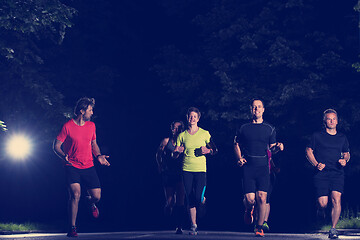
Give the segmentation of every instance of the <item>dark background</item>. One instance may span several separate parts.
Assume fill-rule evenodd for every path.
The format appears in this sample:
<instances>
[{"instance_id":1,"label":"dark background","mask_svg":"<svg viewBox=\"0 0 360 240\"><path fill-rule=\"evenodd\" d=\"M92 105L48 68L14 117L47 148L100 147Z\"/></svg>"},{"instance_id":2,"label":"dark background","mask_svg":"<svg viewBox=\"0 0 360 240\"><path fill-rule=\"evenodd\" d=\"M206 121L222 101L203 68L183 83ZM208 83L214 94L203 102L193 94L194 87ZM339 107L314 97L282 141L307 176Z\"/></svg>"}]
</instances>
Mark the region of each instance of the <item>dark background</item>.
<instances>
[{"instance_id":1,"label":"dark background","mask_svg":"<svg viewBox=\"0 0 360 240\"><path fill-rule=\"evenodd\" d=\"M38 69L36 74L43 76L62 97L53 109L37 108L38 102L24 97L20 85L7 85L2 97L8 104L3 104L0 117L7 124L9 132L0 134L2 145L2 157L0 163L0 187L2 194L0 200L0 221L33 221L57 225L64 229L66 225L66 204L67 194L62 166L51 149L51 142L66 120L63 116L46 118L47 112L69 112L79 98L85 96L96 98L94 118L97 128L97 141L103 153L110 155L111 168L97 166L103 193L99 206L101 215L99 220L92 220L82 199L78 217L79 228L91 231L108 230L142 230L171 228L172 226L163 215L164 197L161 181L156 168L155 153L162 138L169 136L169 124L176 119L185 121L185 110L195 104L204 114L199 124L202 128L209 130L219 148L219 154L208 158L207 215L199 222L200 229L223 230L244 230L240 171L235 165L232 147L232 140L237 125L247 121L245 117L214 118L209 109L220 110L203 99L197 97L209 90L199 87L193 94L186 94L189 85L174 90L174 82L159 74L159 70L167 68L163 62L167 59L163 53L163 46L174 46L186 55L195 53L204 58L209 50L199 51L207 32L193 22L197 16L222 7L221 1L175 1L171 2L138 0L132 1L112 1L108 0L74 1L61 2L76 9L77 13L71 20L74 25L66 30L65 38L61 45L54 46L46 39L37 42L44 61L40 67L33 63L26 65L28 69ZM336 3L325 1L306 1L313 9L305 16L299 16L294 21L305 18L308 22L302 26L323 31L337 38L344 66L323 81L335 81L323 91L330 94L319 99L304 98L282 99L274 92L257 91L270 103L264 118L278 128L278 140L285 143L285 151L275 157L282 169L272 199L271 226L274 231L302 231L314 228L315 199L311 182L312 169L306 161L304 151L310 133L321 128L322 111L328 107L338 107L342 122L341 129L348 135L353 155L347 176L346 192L343 203L344 209L349 213L358 207L355 190L359 180L357 163L357 112L358 108L357 90L358 75L351 65L357 61L358 45L357 12L353 9L355 1ZM8 136L17 131L26 133L31 137L34 148L30 157L25 161L15 162L5 154L5 143ZM245 94L241 104L223 107L228 111L239 110L245 116L250 95ZM263 1L256 1L241 11L256 16ZM2 74L14 71L4 57L1 69ZM285 26L280 26L278 32L285 32L290 39L296 39L296 35ZM225 52L219 48L219 55L230 56L231 52ZM283 79L277 79L273 86L281 86ZM22 99L21 107L13 99ZM303 36L307 29L298 29ZM213 26L217 24L209 22L204 25ZM328 44L320 41L320 46ZM206 72L207 66L201 69ZM245 67L242 73L247 74ZM242 0L241 5L247 6Z\"/></svg>"}]
</instances>

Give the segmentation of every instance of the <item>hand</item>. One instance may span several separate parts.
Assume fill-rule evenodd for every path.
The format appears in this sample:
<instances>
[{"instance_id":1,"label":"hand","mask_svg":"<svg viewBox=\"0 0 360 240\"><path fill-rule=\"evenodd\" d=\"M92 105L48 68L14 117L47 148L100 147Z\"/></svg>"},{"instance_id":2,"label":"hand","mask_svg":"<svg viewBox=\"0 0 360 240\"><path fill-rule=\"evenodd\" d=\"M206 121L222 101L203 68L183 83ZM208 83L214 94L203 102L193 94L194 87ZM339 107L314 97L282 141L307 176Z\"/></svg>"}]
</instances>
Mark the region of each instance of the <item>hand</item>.
<instances>
[{"instance_id":1,"label":"hand","mask_svg":"<svg viewBox=\"0 0 360 240\"><path fill-rule=\"evenodd\" d=\"M277 142L276 146L281 150L279 151L283 151L284 149L284 144L279 142Z\"/></svg>"},{"instance_id":2,"label":"hand","mask_svg":"<svg viewBox=\"0 0 360 240\"><path fill-rule=\"evenodd\" d=\"M318 163L316 167L319 171L322 171L325 167L326 165L322 163Z\"/></svg>"},{"instance_id":3,"label":"hand","mask_svg":"<svg viewBox=\"0 0 360 240\"><path fill-rule=\"evenodd\" d=\"M97 158L97 159L101 165L110 166L110 164L107 160L108 157L109 159L109 156L105 155L99 155Z\"/></svg>"},{"instance_id":4,"label":"hand","mask_svg":"<svg viewBox=\"0 0 360 240\"><path fill-rule=\"evenodd\" d=\"M68 154L65 154L64 158L63 158L65 165L69 165L72 166L72 164L70 161L69 163Z\"/></svg>"},{"instance_id":5,"label":"hand","mask_svg":"<svg viewBox=\"0 0 360 240\"><path fill-rule=\"evenodd\" d=\"M241 157L238 161L237 164L241 167L247 162L246 159Z\"/></svg>"},{"instance_id":6,"label":"hand","mask_svg":"<svg viewBox=\"0 0 360 240\"><path fill-rule=\"evenodd\" d=\"M179 154L180 153L184 152L184 146L180 146L178 149Z\"/></svg>"},{"instance_id":7,"label":"hand","mask_svg":"<svg viewBox=\"0 0 360 240\"><path fill-rule=\"evenodd\" d=\"M339 161L338 161L342 167L345 167L347 163L348 162L344 159L339 159Z\"/></svg>"},{"instance_id":8,"label":"hand","mask_svg":"<svg viewBox=\"0 0 360 240\"><path fill-rule=\"evenodd\" d=\"M282 151L284 150L284 146L283 143L278 142L274 144L270 149L270 151L273 153L271 154L276 154L277 152Z\"/></svg>"},{"instance_id":9,"label":"hand","mask_svg":"<svg viewBox=\"0 0 360 240\"><path fill-rule=\"evenodd\" d=\"M207 154L211 152L211 150L205 146L202 146L201 148L201 152L203 155Z\"/></svg>"}]
</instances>

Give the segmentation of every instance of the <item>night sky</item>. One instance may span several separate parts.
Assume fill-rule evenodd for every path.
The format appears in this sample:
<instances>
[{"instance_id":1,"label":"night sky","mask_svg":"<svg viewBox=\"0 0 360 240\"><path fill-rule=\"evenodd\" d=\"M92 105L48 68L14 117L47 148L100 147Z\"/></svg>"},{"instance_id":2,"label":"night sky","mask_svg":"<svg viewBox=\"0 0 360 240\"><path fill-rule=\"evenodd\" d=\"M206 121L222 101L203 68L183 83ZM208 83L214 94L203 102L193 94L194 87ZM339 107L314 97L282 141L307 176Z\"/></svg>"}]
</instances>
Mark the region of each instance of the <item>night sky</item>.
<instances>
[{"instance_id":1,"label":"night sky","mask_svg":"<svg viewBox=\"0 0 360 240\"><path fill-rule=\"evenodd\" d=\"M78 10L78 14L73 19L74 26L67 30L64 42L57 48L48 47L45 62L46 68L56 76L53 82L54 87L64 95L64 104L72 109L79 97L87 96L96 98L96 105L93 119L97 127L97 141L103 153L110 155L111 168L96 165L102 186L102 199L99 205L101 217L97 220L91 220L83 200L81 201L78 219L79 228L94 231L108 230L153 229L166 229L172 226L163 217L163 208L165 201L160 177L157 172L155 154L160 141L170 133L169 126L173 120L178 119L185 121L185 112L176 107L174 98L160 80L153 68L155 57L163 46L174 45L186 52L191 52L194 42L198 41L197 29L190 20L209 9L206 1L186 1L187 5L174 1L173 7L164 1L129 0L113 1L107 0L73 1L62 1ZM63 170L60 161L51 150L51 143L47 142L36 145L37 139L42 137L34 135L34 153L27 162L12 162L8 159L1 161L0 188L3 192L0 202L0 221L32 221L56 224L62 228L66 227L66 201L67 197ZM235 165L230 153L232 144L217 142L220 151L229 153L208 158L207 216L198 222L201 229L222 230L244 230L240 171ZM279 179L274 194L271 217L274 231L303 231L298 226L313 217L315 206L315 200L311 183L311 171L306 171L304 155L304 175L293 175L298 170L286 165ZM318 1L318 5L324 4L317 16L314 25L327 27L326 31L332 32L343 38L355 26L346 26L347 18L358 15L352 8L357 2L337 4L327 1ZM286 151L276 156L283 164L295 154L299 155L304 154L304 146L302 141L297 147L296 152ZM209 128L215 125L208 119L201 119L199 125L217 137L217 132ZM279 132L279 140L287 139L285 133ZM188 102L184 108L190 107L194 102ZM289 212L294 212L295 216L288 218ZM53 126L60 130L61 126Z\"/></svg>"}]
</instances>

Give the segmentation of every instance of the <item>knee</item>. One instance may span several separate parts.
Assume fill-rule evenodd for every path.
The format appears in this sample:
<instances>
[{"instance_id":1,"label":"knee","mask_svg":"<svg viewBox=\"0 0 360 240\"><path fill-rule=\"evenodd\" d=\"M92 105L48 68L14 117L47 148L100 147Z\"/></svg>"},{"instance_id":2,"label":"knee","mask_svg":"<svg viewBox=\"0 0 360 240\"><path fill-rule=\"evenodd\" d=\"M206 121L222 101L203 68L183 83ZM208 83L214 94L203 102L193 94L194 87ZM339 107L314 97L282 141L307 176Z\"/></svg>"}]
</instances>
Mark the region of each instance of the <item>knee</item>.
<instances>
[{"instance_id":1,"label":"knee","mask_svg":"<svg viewBox=\"0 0 360 240\"><path fill-rule=\"evenodd\" d=\"M99 193L92 196L92 201L95 203L99 202L101 198L101 193Z\"/></svg>"},{"instance_id":2,"label":"knee","mask_svg":"<svg viewBox=\"0 0 360 240\"><path fill-rule=\"evenodd\" d=\"M320 208L326 208L328 203L326 202L328 201L319 201L318 203Z\"/></svg>"},{"instance_id":3,"label":"knee","mask_svg":"<svg viewBox=\"0 0 360 240\"><path fill-rule=\"evenodd\" d=\"M79 190L79 192L77 191L73 192L70 192L70 200L78 202L80 201L81 194Z\"/></svg>"},{"instance_id":4,"label":"knee","mask_svg":"<svg viewBox=\"0 0 360 240\"><path fill-rule=\"evenodd\" d=\"M255 197L249 196L245 196L245 201L250 205L254 205L255 203Z\"/></svg>"},{"instance_id":5,"label":"knee","mask_svg":"<svg viewBox=\"0 0 360 240\"><path fill-rule=\"evenodd\" d=\"M263 192L259 192L257 198L257 202L258 200L259 204L263 204L266 203L267 197L267 193Z\"/></svg>"},{"instance_id":6,"label":"knee","mask_svg":"<svg viewBox=\"0 0 360 240\"><path fill-rule=\"evenodd\" d=\"M333 198L332 201L333 206L340 206L341 204L341 199L339 198Z\"/></svg>"}]
</instances>

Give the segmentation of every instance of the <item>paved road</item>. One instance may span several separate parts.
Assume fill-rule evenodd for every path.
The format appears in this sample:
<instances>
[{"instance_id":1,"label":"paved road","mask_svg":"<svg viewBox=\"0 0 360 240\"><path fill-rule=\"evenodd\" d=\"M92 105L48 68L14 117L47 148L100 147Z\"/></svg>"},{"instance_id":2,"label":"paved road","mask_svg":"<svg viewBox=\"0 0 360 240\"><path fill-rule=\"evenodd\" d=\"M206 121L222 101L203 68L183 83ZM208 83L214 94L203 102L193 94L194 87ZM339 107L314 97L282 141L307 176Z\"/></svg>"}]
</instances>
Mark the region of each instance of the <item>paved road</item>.
<instances>
[{"instance_id":1,"label":"paved road","mask_svg":"<svg viewBox=\"0 0 360 240\"><path fill-rule=\"evenodd\" d=\"M117 232L95 233L79 233L78 240L111 240L115 239L124 240L138 239L143 240L172 240L183 239L216 240L239 240L260 239L255 237L253 233L235 232L202 231L196 236L189 236L185 230L184 235L176 235L171 231L145 231L143 232ZM289 239L296 240L328 240L327 234L320 233L314 234L291 234L267 233L264 239L269 240L285 240ZM48 234L43 233L39 234L28 234L0 235L0 239L12 239L16 240L20 239L31 240L60 240L65 239L69 240L64 233L56 234ZM351 239L353 240L360 239L360 234L358 233L345 232L346 235L341 235L338 239Z\"/></svg>"}]
</instances>

